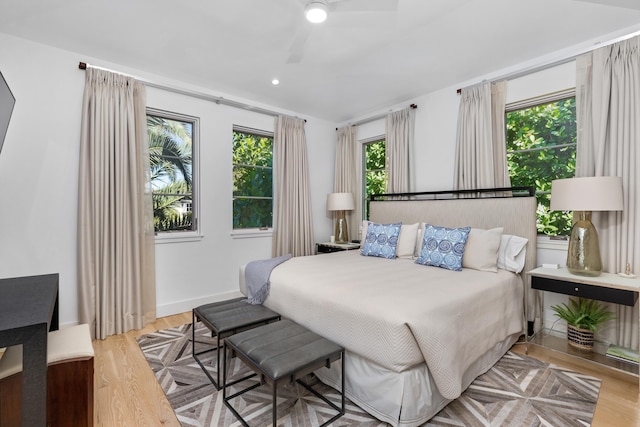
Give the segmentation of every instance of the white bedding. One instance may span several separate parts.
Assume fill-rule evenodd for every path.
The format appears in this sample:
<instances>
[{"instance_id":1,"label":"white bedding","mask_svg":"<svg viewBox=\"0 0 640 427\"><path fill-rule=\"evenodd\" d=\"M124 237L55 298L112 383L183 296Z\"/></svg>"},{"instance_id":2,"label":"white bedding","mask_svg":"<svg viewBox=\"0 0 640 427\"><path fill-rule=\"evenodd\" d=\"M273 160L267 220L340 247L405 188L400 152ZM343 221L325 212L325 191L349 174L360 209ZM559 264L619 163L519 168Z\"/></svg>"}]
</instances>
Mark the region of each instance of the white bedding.
<instances>
[{"instance_id":1,"label":"white bedding","mask_svg":"<svg viewBox=\"0 0 640 427\"><path fill-rule=\"evenodd\" d=\"M342 345L351 353L393 372L408 371L425 362L441 395L448 399L457 398L465 387L463 375L475 361L498 343L523 330L523 285L519 275L502 270L496 273L464 269L460 272L418 265L409 259L387 259L361 256L359 251L347 251L321 255L293 258L272 270L270 295L264 304L284 316Z\"/></svg>"}]
</instances>

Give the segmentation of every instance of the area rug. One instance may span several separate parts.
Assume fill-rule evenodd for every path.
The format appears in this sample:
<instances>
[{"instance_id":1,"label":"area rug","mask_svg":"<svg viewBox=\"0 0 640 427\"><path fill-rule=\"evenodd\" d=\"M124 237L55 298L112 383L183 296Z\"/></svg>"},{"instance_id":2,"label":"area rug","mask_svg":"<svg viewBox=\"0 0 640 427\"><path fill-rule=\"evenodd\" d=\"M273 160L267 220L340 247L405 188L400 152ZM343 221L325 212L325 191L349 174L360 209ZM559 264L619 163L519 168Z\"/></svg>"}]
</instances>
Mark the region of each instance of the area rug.
<instances>
[{"instance_id":1,"label":"area rug","mask_svg":"<svg viewBox=\"0 0 640 427\"><path fill-rule=\"evenodd\" d=\"M487 373L477 378L467 390L430 420L425 426L590 426L600 388L600 380L508 351ZM242 425L222 402L222 392L216 391L192 356L191 324L140 336L137 342L183 427L234 427ZM279 388L278 413L278 426L318 426L336 414L331 408L301 386L292 384ZM271 387L264 385L232 400L234 407L252 426L271 426ZM339 426L385 427L389 425L374 418L347 400L346 414L331 425ZM207 328L197 322L196 327L196 352L209 348L216 343ZM339 406L340 397L337 391L311 377L316 389ZM229 367L230 377L242 375L248 369L235 357ZM215 371L211 364L215 358L215 351L202 356L214 377Z\"/></svg>"}]
</instances>

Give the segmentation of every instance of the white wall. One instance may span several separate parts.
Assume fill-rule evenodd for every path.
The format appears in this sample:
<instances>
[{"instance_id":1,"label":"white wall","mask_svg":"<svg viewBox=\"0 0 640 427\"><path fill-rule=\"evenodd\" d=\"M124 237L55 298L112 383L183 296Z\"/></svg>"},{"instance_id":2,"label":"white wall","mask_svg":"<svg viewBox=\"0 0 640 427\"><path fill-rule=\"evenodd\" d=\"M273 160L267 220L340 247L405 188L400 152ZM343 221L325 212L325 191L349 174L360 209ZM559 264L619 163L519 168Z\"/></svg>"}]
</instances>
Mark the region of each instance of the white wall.
<instances>
[{"instance_id":1,"label":"white wall","mask_svg":"<svg viewBox=\"0 0 640 427\"><path fill-rule=\"evenodd\" d=\"M82 61L149 79L155 82L206 92L206 90L171 81L119 64L111 64L89 56L61 50L0 34L0 68L17 101L0 157L0 278L60 272L60 321L62 325L77 323L76 258L76 217L80 122L85 73L78 69L78 62ZM271 253L271 237L235 239L231 236L232 213L231 196L231 131L234 124L273 131L272 117L152 88L148 88L148 106L200 117L201 135L200 158L202 239L193 242L156 244L157 302L159 316L190 310L195 305L225 297L238 289L238 267L249 260L269 257ZM326 194L332 190L332 181L325 178L333 175L335 124L306 116L314 231L317 241L324 241L331 232L331 220L325 209ZM224 94L208 93L274 110L270 107ZM301 115L283 110L284 114Z\"/></svg>"}]
</instances>

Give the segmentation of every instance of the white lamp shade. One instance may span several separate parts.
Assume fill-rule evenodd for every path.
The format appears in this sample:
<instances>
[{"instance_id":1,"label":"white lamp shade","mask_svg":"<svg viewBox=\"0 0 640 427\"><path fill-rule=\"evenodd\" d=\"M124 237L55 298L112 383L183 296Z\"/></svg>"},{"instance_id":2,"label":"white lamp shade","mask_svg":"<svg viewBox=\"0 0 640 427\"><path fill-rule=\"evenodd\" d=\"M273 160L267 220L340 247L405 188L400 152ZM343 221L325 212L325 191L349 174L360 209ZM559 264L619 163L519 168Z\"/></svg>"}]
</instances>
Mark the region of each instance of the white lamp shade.
<instances>
[{"instance_id":1,"label":"white lamp shade","mask_svg":"<svg viewBox=\"0 0 640 427\"><path fill-rule=\"evenodd\" d=\"M327 17L328 13L328 6L325 0L312 0L307 6L305 10L305 16L308 21L314 23L321 23L325 21Z\"/></svg>"},{"instance_id":2,"label":"white lamp shade","mask_svg":"<svg viewBox=\"0 0 640 427\"><path fill-rule=\"evenodd\" d=\"M552 180L551 199L550 209L564 211L619 211L623 209L622 183L622 178L613 176L603 176L599 177L587 177Z\"/></svg>"},{"instance_id":3,"label":"white lamp shade","mask_svg":"<svg viewBox=\"0 0 640 427\"><path fill-rule=\"evenodd\" d=\"M333 211L354 210L355 206L353 197L351 193L329 193L327 196L327 211Z\"/></svg>"}]
</instances>

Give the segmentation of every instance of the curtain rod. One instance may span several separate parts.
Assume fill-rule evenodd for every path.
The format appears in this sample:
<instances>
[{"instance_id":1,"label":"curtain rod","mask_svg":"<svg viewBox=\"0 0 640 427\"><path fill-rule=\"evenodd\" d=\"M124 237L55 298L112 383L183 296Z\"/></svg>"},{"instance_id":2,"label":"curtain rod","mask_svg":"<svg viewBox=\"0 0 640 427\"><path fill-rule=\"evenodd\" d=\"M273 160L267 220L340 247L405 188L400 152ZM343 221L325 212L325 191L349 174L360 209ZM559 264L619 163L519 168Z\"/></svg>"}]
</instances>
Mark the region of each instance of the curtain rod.
<instances>
[{"instance_id":1,"label":"curtain rod","mask_svg":"<svg viewBox=\"0 0 640 427\"><path fill-rule=\"evenodd\" d=\"M204 93L175 87L157 83L148 80L109 69L95 66L83 62L79 62L78 69L85 70L89 67L125 75L132 77L142 82L147 86L164 90L179 94L201 99L224 105L242 109L259 113L275 117L281 115L281 113L271 110L235 101L218 96L211 95Z\"/></svg>"},{"instance_id":2,"label":"curtain rod","mask_svg":"<svg viewBox=\"0 0 640 427\"><path fill-rule=\"evenodd\" d=\"M379 119L384 118L389 114L394 112L395 111L391 111L387 113L383 113L373 116L348 124L346 125L349 126L356 126L374 121ZM409 108L416 109L418 108L417 104L411 104L410 103ZM335 129L338 130L338 128ZM400 110L395 110L398 111Z\"/></svg>"},{"instance_id":3,"label":"curtain rod","mask_svg":"<svg viewBox=\"0 0 640 427\"><path fill-rule=\"evenodd\" d=\"M542 71L557 66L565 64L574 60L581 55L619 42L640 35L640 31L636 31L632 33L624 36L622 36L603 43L597 43L596 45L586 48L575 54L561 59L510 73L505 74L501 76L486 80L470 85L464 88L470 88L483 83L490 82L492 83L503 80L510 80L525 76L532 73ZM456 90L457 94L461 94L462 88Z\"/></svg>"}]
</instances>

